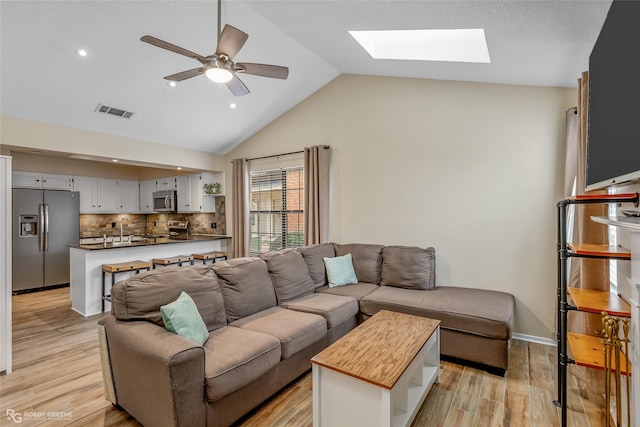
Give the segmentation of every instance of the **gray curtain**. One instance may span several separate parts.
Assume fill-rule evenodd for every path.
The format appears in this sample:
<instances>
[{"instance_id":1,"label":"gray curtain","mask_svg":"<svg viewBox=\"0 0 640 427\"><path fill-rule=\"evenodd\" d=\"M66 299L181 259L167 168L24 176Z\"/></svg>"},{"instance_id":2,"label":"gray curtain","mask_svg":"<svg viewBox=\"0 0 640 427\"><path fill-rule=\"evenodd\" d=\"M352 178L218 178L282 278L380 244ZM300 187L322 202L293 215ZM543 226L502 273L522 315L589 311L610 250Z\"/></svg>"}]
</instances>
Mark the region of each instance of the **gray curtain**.
<instances>
[{"instance_id":1,"label":"gray curtain","mask_svg":"<svg viewBox=\"0 0 640 427\"><path fill-rule=\"evenodd\" d=\"M568 147L573 144L573 154L568 152L566 170L572 170L576 183L576 194L585 194L586 180L587 134L588 88L588 72L584 72L582 77L579 81L579 105L575 115L569 114L570 118L575 124L568 129L569 133L567 143ZM592 221L590 216L607 216L607 204L593 204L591 205L576 205L574 217L572 238L574 242L608 244L608 232L607 227ZM569 286L601 290L609 290L609 270L607 261L583 258L572 258L569 282ZM571 178L567 175L565 179L565 189L569 188L567 182ZM607 193L605 190L589 192L589 194ZM594 325L600 325L600 320L598 315ZM583 332L593 334L593 330L587 331Z\"/></svg>"},{"instance_id":2,"label":"gray curtain","mask_svg":"<svg viewBox=\"0 0 640 427\"><path fill-rule=\"evenodd\" d=\"M580 120L579 119L577 107L572 107L567 110L565 114L566 126L566 151L565 170L564 193L564 197L568 198L574 195L573 190L576 183L578 160L578 147Z\"/></svg>"},{"instance_id":3,"label":"gray curtain","mask_svg":"<svg viewBox=\"0 0 640 427\"><path fill-rule=\"evenodd\" d=\"M231 257L244 257L249 255L249 237L250 233L249 224L249 180L247 160L243 158L232 160L232 195L233 199L232 206L233 219L232 242L232 252Z\"/></svg>"},{"instance_id":4,"label":"gray curtain","mask_svg":"<svg viewBox=\"0 0 640 427\"><path fill-rule=\"evenodd\" d=\"M329 184L330 162L330 146L313 146L304 148L304 179L305 183L304 206L304 233L305 245L324 243L328 242L329 230Z\"/></svg>"},{"instance_id":5,"label":"gray curtain","mask_svg":"<svg viewBox=\"0 0 640 427\"><path fill-rule=\"evenodd\" d=\"M576 184L576 194L585 194L586 180L587 138L588 84L589 77L588 72L584 72L579 80L578 101L578 106L575 112L570 109L567 116L567 150L565 182L565 192L570 190L574 179ZM607 204L602 204L575 205L573 224L572 237L573 242L604 244L608 243L608 231L606 226L593 222L591 216L607 216ZM587 289L600 290L609 290L610 286L609 269L609 262L604 260L581 258L571 258L568 286ZM568 330L572 332L594 335L601 329L601 315L577 311L570 311L568 318ZM595 389L603 385L601 372L572 365L568 367L572 373L588 383ZM589 194L606 193L606 190L589 192Z\"/></svg>"}]
</instances>

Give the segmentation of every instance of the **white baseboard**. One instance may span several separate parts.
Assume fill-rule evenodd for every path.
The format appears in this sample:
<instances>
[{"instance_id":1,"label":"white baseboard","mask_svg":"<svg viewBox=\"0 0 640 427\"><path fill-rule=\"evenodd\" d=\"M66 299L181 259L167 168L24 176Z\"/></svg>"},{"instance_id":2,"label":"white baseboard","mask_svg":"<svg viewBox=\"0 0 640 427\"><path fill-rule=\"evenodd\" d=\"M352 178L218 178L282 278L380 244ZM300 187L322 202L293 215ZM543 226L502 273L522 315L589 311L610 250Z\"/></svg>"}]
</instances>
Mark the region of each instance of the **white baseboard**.
<instances>
[{"instance_id":1,"label":"white baseboard","mask_svg":"<svg viewBox=\"0 0 640 427\"><path fill-rule=\"evenodd\" d=\"M557 342L554 340L541 337L523 334L517 333L512 333L512 339L514 339L534 343L555 347L557 346Z\"/></svg>"}]
</instances>

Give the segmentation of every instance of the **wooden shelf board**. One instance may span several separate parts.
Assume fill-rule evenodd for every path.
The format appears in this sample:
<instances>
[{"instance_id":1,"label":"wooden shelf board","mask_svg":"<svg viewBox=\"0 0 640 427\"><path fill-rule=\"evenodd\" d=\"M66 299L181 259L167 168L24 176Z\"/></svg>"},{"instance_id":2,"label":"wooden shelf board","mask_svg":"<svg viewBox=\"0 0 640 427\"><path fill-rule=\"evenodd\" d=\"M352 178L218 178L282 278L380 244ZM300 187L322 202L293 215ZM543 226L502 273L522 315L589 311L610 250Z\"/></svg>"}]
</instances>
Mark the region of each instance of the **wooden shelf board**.
<instances>
[{"instance_id":1,"label":"wooden shelf board","mask_svg":"<svg viewBox=\"0 0 640 427\"><path fill-rule=\"evenodd\" d=\"M608 200L610 199L614 201L633 201L638 199L638 193L625 193L621 194L597 194L583 195L579 195L569 198L571 200L585 201L590 200Z\"/></svg>"},{"instance_id":2,"label":"wooden shelf board","mask_svg":"<svg viewBox=\"0 0 640 427\"><path fill-rule=\"evenodd\" d=\"M631 317L631 309L629 304L613 292L575 288L569 287L567 290L577 308L582 311L600 314L603 310L611 315L626 317Z\"/></svg>"},{"instance_id":3,"label":"wooden shelf board","mask_svg":"<svg viewBox=\"0 0 640 427\"><path fill-rule=\"evenodd\" d=\"M613 245L603 244L577 243L567 243L568 248L576 255L603 257L622 259L630 259L631 255L630 251Z\"/></svg>"},{"instance_id":4,"label":"wooden shelf board","mask_svg":"<svg viewBox=\"0 0 640 427\"><path fill-rule=\"evenodd\" d=\"M568 341L576 364L580 366L590 367L595 369L604 370L604 354L603 345L600 337L574 333L567 333ZM626 357L621 353L621 374L627 375L626 368ZM613 365L613 370L616 370L615 359Z\"/></svg>"}]
</instances>

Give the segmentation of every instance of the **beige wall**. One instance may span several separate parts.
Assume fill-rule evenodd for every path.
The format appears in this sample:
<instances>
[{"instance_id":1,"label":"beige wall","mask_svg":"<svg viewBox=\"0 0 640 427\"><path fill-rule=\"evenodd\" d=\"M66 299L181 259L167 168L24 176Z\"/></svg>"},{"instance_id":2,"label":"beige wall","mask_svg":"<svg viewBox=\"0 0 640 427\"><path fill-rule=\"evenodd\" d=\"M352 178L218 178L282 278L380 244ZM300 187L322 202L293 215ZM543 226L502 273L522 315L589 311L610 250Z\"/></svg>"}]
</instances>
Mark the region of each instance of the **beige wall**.
<instances>
[{"instance_id":1,"label":"beige wall","mask_svg":"<svg viewBox=\"0 0 640 427\"><path fill-rule=\"evenodd\" d=\"M7 150L6 154L12 156L13 164L13 170L20 171L36 172L77 176L132 180L144 180L170 176L189 174L190 172L182 170L170 169L125 165L118 163L103 162L48 155L47 154L37 155Z\"/></svg>"},{"instance_id":2,"label":"beige wall","mask_svg":"<svg viewBox=\"0 0 640 427\"><path fill-rule=\"evenodd\" d=\"M200 170L208 170L219 171L224 169L223 156L209 153L138 140L34 121L2 115L0 119L0 148L4 145L59 152L101 157L109 159L114 158L126 161L145 162L150 164L178 166ZM7 154L6 150L2 149L2 154Z\"/></svg>"},{"instance_id":3,"label":"beige wall","mask_svg":"<svg viewBox=\"0 0 640 427\"><path fill-rule=\"evenodd\" d=\"M13 170L79 176L85 176L105 178L135 180L139 180L140 172L140 168L135 166L119 165L103 162L92 161L39 155L32 155L24 153L12 152L13 162ZM164 170L165 175L171 174L171 172Z\"/></svg>"},{"instance_id":4,"label":"beige wall","mask_svg":"<svg viewBox=\"0 0 640 427\"><path fill-rule=\"evenodd\" d=\"M517 86L348 75L342 75L225 156L228 177L231 173L229 160L240 157L253 157L295 151L318 143L332 146L330 240L341 243L360 242L432 246L437 249L437 284L494 289L513 293L517 301L515 332L552 339L556 278L556 242L555 204L562 196L564 110L575 104L576 90L570 89Z\"/></svg>"}]
</instances>

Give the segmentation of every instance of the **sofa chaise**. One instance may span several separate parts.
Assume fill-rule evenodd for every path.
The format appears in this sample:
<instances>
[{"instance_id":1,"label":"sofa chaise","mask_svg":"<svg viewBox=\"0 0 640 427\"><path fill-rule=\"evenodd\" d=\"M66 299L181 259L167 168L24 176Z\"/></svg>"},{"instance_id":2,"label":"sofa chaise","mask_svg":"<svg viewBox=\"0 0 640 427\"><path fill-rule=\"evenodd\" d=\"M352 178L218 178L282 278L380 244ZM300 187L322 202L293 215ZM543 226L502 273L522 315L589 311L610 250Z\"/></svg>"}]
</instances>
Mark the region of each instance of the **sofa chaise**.
<instances>
[{"instance_id":1,"label":"sofa chaise","mask_svg":"<svg viewBox=\"0 0 640 427\"><path fill-rule=\"evenodd\" d=\"M504 371L508 366L508 348L512 330L515 302L512 295L503 292L448 286L435 286L435 250L415 247L329 243L269 253L257 257L232 259L209 266L167 267L136 275L115 284L111 290L112 312L99 319L98 326L106 398L147 426L225 426L231 424L309 369L311 358L381 309L392 310L441 320L441 354L483 364ZM160 308L176 300L185 291L193 300L208 332L208 340L201 345L165 329ZM350 255L356 280L342 286L330 286L325 258L339 259Z\"/></svg>"}]
</instances>

